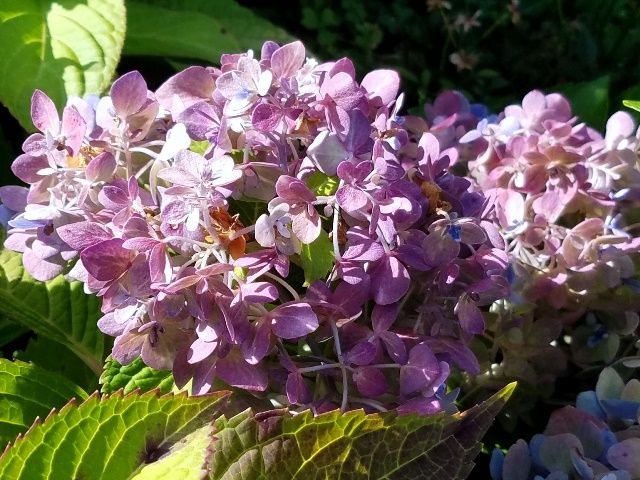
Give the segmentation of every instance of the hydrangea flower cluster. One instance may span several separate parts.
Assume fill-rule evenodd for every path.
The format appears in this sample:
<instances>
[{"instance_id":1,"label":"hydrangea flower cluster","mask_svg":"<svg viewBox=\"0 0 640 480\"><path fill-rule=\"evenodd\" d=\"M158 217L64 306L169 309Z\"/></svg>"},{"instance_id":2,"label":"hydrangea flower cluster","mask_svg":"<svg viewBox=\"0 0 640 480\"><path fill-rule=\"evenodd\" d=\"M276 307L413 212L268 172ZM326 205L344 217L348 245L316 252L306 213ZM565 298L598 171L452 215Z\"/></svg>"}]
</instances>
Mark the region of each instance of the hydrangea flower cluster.
<instances>
[{"instance_id":1,"label":"hydrangea flower cluster","mask_svg":"<svg viewBox=\"0 0 640 480\"><path fill-rule=\"evenodd\" d=\"M543 434L535 434L528 443L519 439L505 454L497 448L492 455L490 468L492 480L525 480L529 479L566 480L570 478L605 480L629 480L640 478L640 440L638 434L640 415L640 381L634 378L625 383L615 369L607 367L600 374L595 391L586 391L579 394L575 406L567 406L553 412Z\"/></svg>"},{"instance_id":2,"label":"hydrangea flower cluster","mask_svg":"<svg viewBox=\"0 0 640 480\"><path fill-rule=\"evenodd\" d=\"M480 106L472 105L458 92L444 92L426 111L427 122L413 121L414 131L422 131L427 127L445 144L459 151L460 167L465 167L477 190L482 191L496 206L492 220L505 238L512 270L512 294L508 301L495 303L489 329L504 359L493 374L524 379L533 384L552 384L556 377L565 371L567 350L574 362L580 365L611 362L620 348L622 338L634 332L638 325L639 297L634 258L640 248L638 229L640 181L640 164L638 160L638 135L632 118L626 112L617 112L609 119L603 136L573 116L568 101L560 95L533 91L525 96L521 105L511 105L498 115L491 115ZM570 344L563 349L554 347L564 329Z\"/></svg>"},{"instance_id":3,"label":"hydrangea flower cluster","mask_svg":"<svg viewBox=\"0 0 640 480\"><path fill-rule=\"evenodd\" d=\"M636 150L638 141L633 120L626 112L618 112L608 119L605 138L573 117L569 103L559 94L545 95L535 90L524 97L522 105L507 106L498 123L482 122L459 140L463 143L482 138L486 144L485 152L469 164L470 173L484 192L495 197L500 228L506 235L518 280L527 283L522 294L528 299L536 301L541 297L556 310L567 310L567 321L587 310L589 301L599 293L617 287L633 275L633 267L628 254L640 250L640 238L634 234L636 227L627 223L629 206L637 201L640 190L640 172Z\"/></svg>"},{"instance_id":4,"label":"hydrangea flower cluster","mask_svg":"<svg viewBox=\"0 0 640 480\"><path fill-rule=\"evenodd\" d=\"M281 46L266 41L258 59L251 53L222 55L220 68L189 67L151 93L139 72L128 72L113 83L109 95L101 98L71 98L60 116L49 97L37 90L32 97L32 119L39 132L28 138L12 169L30 188L4 187L0 194L10 229L5 246L23 253L24 266L37 280L48 280L63 272L102 298L101 331L116 337L112 356L124 365L139 356L152 368L173 370L176 383L200 394L217 387L216 379L282 405L299 405L321 411L336 407L431 412L447 408L452 399L443 386L452 365L476 374L480 366L466 343L485 329L481 308L508 294L507 259L503 242L487 219L492 217L492 203L470 188L472 182L449 173L459 154L455 148L443 148L434 134L411 135L400 116L399 77L394 71L376 70L356 82L354 65L347 59L321 64L308 58L300 41Z\"/></svg>"}]
</instances>

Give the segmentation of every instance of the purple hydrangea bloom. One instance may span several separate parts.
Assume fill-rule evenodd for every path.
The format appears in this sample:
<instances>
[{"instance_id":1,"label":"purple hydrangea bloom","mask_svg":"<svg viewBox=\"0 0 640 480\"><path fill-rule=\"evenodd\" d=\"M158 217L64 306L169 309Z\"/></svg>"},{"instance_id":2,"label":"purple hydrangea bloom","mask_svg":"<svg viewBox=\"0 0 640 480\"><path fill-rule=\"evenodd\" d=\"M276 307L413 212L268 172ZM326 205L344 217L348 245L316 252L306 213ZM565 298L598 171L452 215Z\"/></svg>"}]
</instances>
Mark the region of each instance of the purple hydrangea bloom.
<instances>
[{"instance_id":1,"label":"purple hydrangea bloom","mask_svg":"<svg viewBox=\"0 0 640 480\"><path fill-rule=\"evenodd\" d=\"M219 68L187 67L152 93L139 72L129 72L114 81L107 97L70 100L60 120L52 104L41 91L33 96L34 124L44 133L25 142L25 153L14 161L13 171L30 186L28 191L0 191L9 227L7 247L21 250L26 268L42 281L64 272L103 299L99 329L115 338L112 356L124 365L139 357L153 368L172 368L178 386L191 382L193 393L202 394L223 383L278 402L323 411L331 407L428 412L452 411L454 395L445 393L444 384L453 366L476 374L479 365L466 344L483 331L483 313L493 301L508 294L504 245L495 231L491 206L469 181L449 171L460 155L447 138L411 128L400 116L399 75L391 70L375 70L358 82L353 63L347 59L320 64L309 57L300 41L282 45L266 42L258 59L252 52L222 55ZM470 107L461 102L459 120L472 129ZM577 233L566 249L579 248L585 239Z\"/></svg>"}]
</instances>

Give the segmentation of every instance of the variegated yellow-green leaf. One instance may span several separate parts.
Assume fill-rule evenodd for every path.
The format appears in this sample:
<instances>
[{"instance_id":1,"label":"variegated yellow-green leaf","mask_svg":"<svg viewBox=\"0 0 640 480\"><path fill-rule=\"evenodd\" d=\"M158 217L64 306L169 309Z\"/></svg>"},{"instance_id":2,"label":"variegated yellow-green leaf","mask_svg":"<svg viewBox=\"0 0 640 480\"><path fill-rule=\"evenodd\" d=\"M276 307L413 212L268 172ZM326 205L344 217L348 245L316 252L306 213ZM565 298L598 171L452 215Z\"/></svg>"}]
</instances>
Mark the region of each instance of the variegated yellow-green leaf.
<instances>
[{"instance_id":1,"label":"variegated yellow-green leaf","mask_svg":"<svg viewBox=\"0 0 640 480\"><path fill-rule=\"evenodd\" d=\"M213 425L209 424L188 435L171 447L168 453L156 462L143 466L141 470L130 479L132 480L197 480L207 478L207 463L211 453L210 445L214 431Z\"/></svg>"},{"instance_id":2,"label":"variegated yellow-green leaf","mask_svg":"<svg viewBox=\"0 0 640 480\"><path fill-rule=\"evenodd\" d=\"M308 411L294 416L285 410L254 415L246 412L229 419L221 417L217 422L210 478L217 480L251 479L278 480L313 480L388 479L460 480L466 478L473 467L473 461L480 449L480 440L515 388L515 384L511 384L485 402L457 415L442 414L430 416L409 415L399 416L394 413L366 414L361 410L344 413L333 411L315 417Z\"/></svg>"}]
</instances>

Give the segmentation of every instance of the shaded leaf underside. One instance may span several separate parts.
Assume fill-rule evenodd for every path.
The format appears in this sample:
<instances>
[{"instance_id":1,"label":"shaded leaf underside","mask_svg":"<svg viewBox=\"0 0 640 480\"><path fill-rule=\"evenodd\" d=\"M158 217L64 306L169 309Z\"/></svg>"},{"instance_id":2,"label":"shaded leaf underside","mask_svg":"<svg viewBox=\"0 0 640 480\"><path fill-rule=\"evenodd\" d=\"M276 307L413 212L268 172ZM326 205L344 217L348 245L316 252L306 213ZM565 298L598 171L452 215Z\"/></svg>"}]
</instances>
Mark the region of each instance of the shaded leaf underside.
<instances>
[{"instance_id":1,"label":"shaded leaf underside","mask_svg":"<svg viewBox=\"0 0 640 480\"><path fill-rule=\"evenodd\" d=\"M92 295L85 295L81 282L69 283L61 276L47 282L37 282L23 268L21 254L3 249L0 253L0 315L31 329L39 334L66 346L89 366L97 374L101 374L105 349L105 336L97 329L97 321L100 316L99 299Z\"/></svg>"},{"instance_id":2,"label":"shaded leaf underside","mask_svg":"<svg viewBox=\"0 0 640 480\"><path fill-rule=\"evenodd\" d=\"M154 55L197 59L217 64L222 53L238 53L252 48L258 53L262 44L266 39L282 42L291 41L292 37L283 30L232 0L132 0L127 2L128 16L128 27L124 53L135 55Z\"/></svg>"},{"instance_id":3,"label":"shaded leaf underside","mask_svg":"<svg viewBox=\"0 0 640 480\"><path fill-rule=\"evenodd\" d=\"M473 460L479 451L481 438L516 386L510 385L489 400L459 415L418 416L414 415L398 416L392 413L366 415L361 411L327 413L314 418L309 411L293 416L285 411L277 411L253 416L246 412L228 420L222 417L216 422L216 439L211 467L211 479L305 479L436 479L441 480L465 478L473 467Z\"/></svg>"}]
</instances>

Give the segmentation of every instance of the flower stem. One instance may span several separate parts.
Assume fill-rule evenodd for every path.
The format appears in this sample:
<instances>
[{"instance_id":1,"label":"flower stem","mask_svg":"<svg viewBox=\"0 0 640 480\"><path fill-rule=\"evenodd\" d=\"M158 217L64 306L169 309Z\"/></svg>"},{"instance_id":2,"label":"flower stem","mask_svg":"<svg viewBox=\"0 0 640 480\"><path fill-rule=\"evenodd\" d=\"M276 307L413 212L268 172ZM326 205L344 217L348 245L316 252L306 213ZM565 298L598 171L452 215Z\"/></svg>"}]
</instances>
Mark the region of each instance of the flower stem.
<instances>
[{"instance_id":1,"label":"flower stem","mask_svg":"<svg viewBox=\"0 0 640 480\"><path fill-rule=\"evenodd\" d=\"M333 221L332 238L334 251L334 255L337 262L341 260L341 255L339 245L338 233L339 227L339 207L336 201L334 205Z\"/></svg>"},{"instance_id":2,"label":"flower stem","mask_svg":"<svg viewBox=\"0 0 640 480\"><path fill-rule=\"evenodd\" d=\"M342 382L343 386L342 391L342 395L341 410L342 412L346 411L348 399L348 383L347 370L343 362L343 358L341 348L338 329L335 322L331 321L330 323L332 331L334 337L335 347L339 362L340 367L342 371Z\"/></svg>"},{"instance_id":3,"label":"flower stem","mask_svg":"<svg viewBox=\"0 0 640 480\"><path fill-rule=\"evenodd\" d=\"M327 369L335 368L339 368L343 365L339 363L331 363L329 364L322 364L309 367L306 367L298 369L299 374L300 373L307 373L319 371Z\"/></svg>"},{"instance_id":4,"label":"flower stem","mask_svg":"<svg viewBox=\"0 0 640 480\"><path fill-rule=\"evenodd\" d=\"M269 278L273 279L281 285L291 294L295 301L299 301L300 299L299 295L291 285L284 280L269 272L266 272L264 275Z\"/></svg>"}]
</instances>

